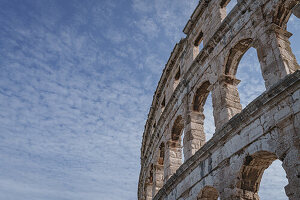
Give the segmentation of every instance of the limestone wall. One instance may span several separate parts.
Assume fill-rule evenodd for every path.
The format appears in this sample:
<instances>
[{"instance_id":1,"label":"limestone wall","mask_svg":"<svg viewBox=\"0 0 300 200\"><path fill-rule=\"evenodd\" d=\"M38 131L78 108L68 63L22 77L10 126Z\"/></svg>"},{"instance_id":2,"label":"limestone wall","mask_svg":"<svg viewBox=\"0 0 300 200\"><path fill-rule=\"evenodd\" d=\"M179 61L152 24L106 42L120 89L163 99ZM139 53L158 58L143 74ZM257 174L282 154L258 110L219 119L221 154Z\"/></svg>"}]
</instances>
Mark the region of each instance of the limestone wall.
<instances>
[{"instance_id":1,"label":"limestone wall","mask_svg":"<svg viewBox=\"0 0 300 200\"><path fill-rule=\"evenodd\" d=\"M207 169L208 177L223 178L212 174L218 172L213 170L214 162L218 165L223 162L227 154L221 146L215 144L215 155L203 148L213 144L214 138L221 138L221 133L228 134L242 134L237 132L232 133L225 129L231 123L238 123L237 116L242 110L237 89L239 81L235 77L238 64L242 56L250 47L254 47L257 51L266 88L269 90L286 76L295 72L299 67L294 55L291 50L289 40L291 33L286 31L286 24L298 1L294 0L264 0L260 1L250 0L240 1L226 17L226 6L229 1L219 0L201 0L184 29L186 37L176 44L166 65L156 90L145 127L141 150L141 169L139 181L138 198L143 199L161 198L170 199L196 199L192 190L196 190L207 185L207 190L203 191L202 197L214 195L216 191L221 195L221 199L229 199L223 191L217 190L218 186L211 187L197 179L201 186L194 187L191 178L186 174L175 177L177 186L184 188L168 190L170 194L163 190L164 194L156 195L160 188L166 188L174 175L185 167L187 162L192 162L194 166L204 166L206 162L211 162L211 169ZM208 92L212 93L214 119L216 127L216 132L212 140L205 143L205 135L203 125L204 116L203 109ZM262 137L266 132L257 129L263 125L249 118L249 128L258 137ZM222 141L223 145L234 151L235 148L230 141ZM265 124L270 124L275 115L274 113L267 116L273 116L265 119ZM198 45L203 42L204 47L199 52ZM241 154L238 160L242 163L245 155ZM247 140L243 147L250 145L251 141ZM198 152L205 152L195 160L195 155L201 154ZM263 112L267 108L261 107L259 112ZM253 199L256 194L254 188L252 192ZM238 128L243 129L242 124L237 124ZM299 129L299 123L292 126ZM299 73L295 73L293 77L299 77ZM275 158L275 154L265 156ZM176 191L176 196L172 196L172 191ZM182 157L186 161L182 166ZM299 102L294 104L299 107ZM232 157L235 152L231 152Z\"/></svg>"}]
</instances>

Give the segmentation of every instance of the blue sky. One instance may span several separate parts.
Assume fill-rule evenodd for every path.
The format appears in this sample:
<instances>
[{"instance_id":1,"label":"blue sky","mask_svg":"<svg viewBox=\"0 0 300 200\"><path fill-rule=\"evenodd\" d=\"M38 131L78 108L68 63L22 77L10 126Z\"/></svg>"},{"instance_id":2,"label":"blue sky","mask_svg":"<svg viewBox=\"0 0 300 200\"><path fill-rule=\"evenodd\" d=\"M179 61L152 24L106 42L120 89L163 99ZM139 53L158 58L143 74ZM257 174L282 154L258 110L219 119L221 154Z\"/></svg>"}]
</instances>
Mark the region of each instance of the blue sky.
<instances>
[{"instance_id":1,"label":"blue sky","mask_svg":"<svg viewBox=\"0 0 300 200\"><path fill-rule=\"evenodd\" d=\"M83 199L96 200L129 200L136 199L137 184L140 166L140 145L145 122L152 101L152 97L163 68L175 44L183 36L182 29L199 1L177 0L88 0L84 1L68 0L0 0L0 132L0 199L11 200L27 199L36 200L78 200ZM251 49L243 56L237 76L243 82L238 86L243 106L260 94L264 89L255 50ZM288 30L295 34L291 39L293 49L298 61L300 56L299 40L300 30L300 21L294 17L289 22ZM262 188L267 191L285 182L284 173L270 169L269 182L271 178L275 186ZM209 124L211 117L211 102L209 98L205 108L206 116L205 128L209 138L213 131L213 124Z\"/></svg>"}]
</instances>

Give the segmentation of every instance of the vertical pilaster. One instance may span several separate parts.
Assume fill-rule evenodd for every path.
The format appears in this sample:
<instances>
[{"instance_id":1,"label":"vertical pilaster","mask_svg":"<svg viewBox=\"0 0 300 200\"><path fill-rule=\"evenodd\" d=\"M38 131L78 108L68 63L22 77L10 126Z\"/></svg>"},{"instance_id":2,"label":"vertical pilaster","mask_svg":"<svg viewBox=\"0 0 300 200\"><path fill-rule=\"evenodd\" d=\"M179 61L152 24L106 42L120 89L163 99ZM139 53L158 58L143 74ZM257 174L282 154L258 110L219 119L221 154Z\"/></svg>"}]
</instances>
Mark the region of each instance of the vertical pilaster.
<instances>
[{"instance_id":1,"label":"vertical pilaster","mask_svg":"<svg viewBox=\"0 0 300 200\"><path fill-rule=\"evenodd\" d=\"M212 96L213 108L214 118L216 129L217 130L218 130L235 115L240 112L241 112L242 108L240 101L239 94L237 88L238 83L241 81L232 76L226 75L222 75L219 79L214 85L212 91Z\"/></svg>"},{"instance_id":2,"label":"vertical pilaster","mask_svg":"<svg viewBox=\"0 0 300 200\"><path fill-rule=\"evenodd\" d=\"M300 185L300 157L299 144L297 149L297 147L292 147L287 154L284 159L282 164L286 172L287 178L289 183L288 184L285 188L286 195L288 196L289 200L296 200L300 199L300 189L299 191Z\"/></svg>"},{"instance_id":3,"label":"vertical pilaster","mask_svg":"<svg viewBox=\"0 0 300 200\"><path fill-rule=\"evenodd\" d=\"M179 168L182 163L182 155L180 142L169 140L171 141L166 142L165 154L164 167L164 182L166 182L176 171Z\"/></svg>"},{"instance_id":4,"label":"vertical pilaster","mask_svg":"<svg viewBox=\"0 0 300 200\"><path fill-rule=\"evenodd\" d=\"M161 165L158 164L154 166L154 172L153 181L154 179L153 184L152 194L153 198L159 190L163 187L164 181L164 167L165 166Z\"/></svg>"},{"instance_id":5,"label":"vertical pilaster","mask_svg":"<svg viewBox=\"0 0 300 200\"><path fill-rule=\"evenodd\" d=\"M258 37L259 43L257 48L258 56L262 70L262 74L265 81L266 89L270 88L273 84L277 82L285 76L294 72L298 69L300 69L299 65L296 60L295 56L292 52L290 45L289 39L292 35L291 33L283 29L275 24L271 24L267 29L264 29L262 34Z\"/></svg>"},{"instance_id":6,"label":"vertical pilaster","mask_svg":"<svg viewBox=\"0 0 300 200\"><path fill-rule=\"evenodd\" d=\"M185 132L183 141L184 149L183 147L184 153L184 159L186 160L190 158L198 150L203 146L205 142L204 123L204 119L205 117L203 113L201 112L192 111L188 111L186 118Z\"/></svg>"}]
</instances>

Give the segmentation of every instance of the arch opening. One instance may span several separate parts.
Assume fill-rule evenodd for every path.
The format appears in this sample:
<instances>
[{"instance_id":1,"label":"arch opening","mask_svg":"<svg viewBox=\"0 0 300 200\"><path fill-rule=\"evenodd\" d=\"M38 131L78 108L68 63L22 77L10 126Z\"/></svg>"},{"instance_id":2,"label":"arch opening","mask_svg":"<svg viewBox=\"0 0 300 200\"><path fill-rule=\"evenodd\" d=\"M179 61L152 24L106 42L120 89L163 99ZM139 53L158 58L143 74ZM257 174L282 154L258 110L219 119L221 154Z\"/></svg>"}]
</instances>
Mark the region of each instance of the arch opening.
<instances>
[{"instance_id":1,"label":"arch opening","mask_svg":"<svg viewBox=\"0 0 300 200\"><path fill-rule=\"evenodd\" d=\"M229 95L234 96L234 102L232 102L232 106L237 109L237 105L241 105L236 111L235 113L239 113L243 107L247 105L263 92L266 88L265 85L265 81L262 74L261 65L258 58L258 54L256 50L253 46L253 39L247 38L240 41L231 49L228 57L226 63L224 71L225 76L230 77L231 81L226 83L231 86L227 88L231 91Z\"/></svg>"},{"instance_id":2,"label":"arch opening","mask_svg":"<svg viewBox=\"0 0 300 200\"><path fill-rule=\"evenodd\" d=\"M183 160L183 152L184 148L182 144L182 139L184 136L183 134L184 124L182 116L180 116L182 115L178 116L174 122L171 132L171 143L170 147L172 152L173 150L174 161L177 160L177 164L181 164L178 167L182 164Z\"/></svg>"},{"instance_id":3,"label":"arch opening","mask_svg":"<svg viewBox=\"0 0 300 200\"><path fill-rule=\"evenodd\" d=\"M287 23L286 24L286 28L288 32L292 33L291 37L289 38L290 48L286 48L291 51L291 53L295 56L297 64L299 67L300 55L300 14L300 3L298 3L292 10L293 12L288 19Z\"/></svg>"},{"instance_id":4,"label":"arch opening","mask_svg":"<svg viewBox=\"0 0 300 200\"><path fill-rule=\"evenodd\" d=\"M241 59L246 52L252 45L253 39L249 38L248 38L240 41L231 49L228 57L226 62L225 71L225 75L228 75L235 76L237 71L238 66Z\"/></svg>"},{"instance_id":5,"label":"arch opening","mask_svg":"<svg viewBox=\"0 0 300 200\"><path fill-rule=\"evenodd\" d=\"M172 128L172 136L171 134L172 141L177 142L181 141L180 140L180 137L182 133L184 126L182 116L178 116L174 122L174 124Z\"/></svg>"},{"instance_id":6,"label":"arch opening","mask_svg":"<svg viewBox=\"0 0 300 200\"><path fill-rule=\"evenodd\" d=\"M196 38L194 42L193 53L193 59L195 59L199 53L203 48L204 47L203 40L203 32L201 31Z\"/></svg>"},{"instance_id":7,"label":"arch opening","mask_svg":"<svg viewBox=\"0 0 300 200\"><path fill-rule=\"evenodd\" d=\"M241 80L239 84L237 85L237 89L240 100L242 107L243 108L251 102L262 93L266 90L263 77L261 71L261 69L256 50L255 48L251 47L244 53L238 65L235 75L237 79Z\"/></svg>"},{"instance_id":8,"label":"arch opening","mask_svg":"<svg viewBox=\"0 0 300 200\"><path fill-rule=\"evenodd\" d=\"M194 120L196 124L200 125L197 130L200 134L202 145L201 143L202 146L206 139L210 139L212 136L215 130L214 118L213 113L212 99L210 89L210 85L209 81L206 81L196 90L193 102Z\"/></svg>"},{"instance_id":9,"label":"arch opening","mask_svg":"<svg viewBox=\"0 0 300 200\"><path fill-rule=\"evenodd\" d=\"M181 75L181 71L179 66L178 69L174 77L173 90L175 90L178 85L180 81Z\"/></svg>"},{"instance_id":10,"label":"arch opening","mask_svg":"<svg viewBox=\"0 0 300 200\"><path fill-rule=\"evenodd\" d=\"M205 82L197 89L194 97L193 106L193 110L199 112L203 112L203 107L207 98L209 94L209 92L208 88L210 85L211 84L207 81Z\"/></svg>"},{"instance_id":11,"label":"arch opening","mask_svg":"<svg viewBox=\"0 0 300 200\"><path fill-rule=\"evenodd\" d=\"M226 17L235 6L237 4L237 0L222 0L220 4L221 12L222 21L225 17Z\"/></svg>"},{"instance_id":12,"label":"arch opening","mask_svg":"<svg viewBox=\"0 0 300 200\"><path fill-rule=\"evenodd\" d=\"M260 188L262 177L266 169L269 168L274 161L277 160L277 156L273 153L272 153L265 151L261 151L251 155L247 155L244 160L244 163L240 171L239 178L238 176L237 188L241 190L242 190L241 195L246 194L252 196L251 198L255 199L259 199L259 195L258 193ZM270 199L270 194L267 194L268 198L266 199ZM274 190L272 187L272 191Z\"/></svg>"},{"instance_id":13,"label":"arch opening","mask_svg":"<svg viewBox=\"0 0 300 200\"><path fill-rule=\"evenodd\" d=\"M259 194L260 200L266 200L270 199L275 200L288 200L288 197L286 196L284 187L289 184L288 183L288 179L286 177L285 172L282 166L281 167L282 162L281 161L277 159L264 171L261 181L258 194Z\"/></svg>"}]
</instances>

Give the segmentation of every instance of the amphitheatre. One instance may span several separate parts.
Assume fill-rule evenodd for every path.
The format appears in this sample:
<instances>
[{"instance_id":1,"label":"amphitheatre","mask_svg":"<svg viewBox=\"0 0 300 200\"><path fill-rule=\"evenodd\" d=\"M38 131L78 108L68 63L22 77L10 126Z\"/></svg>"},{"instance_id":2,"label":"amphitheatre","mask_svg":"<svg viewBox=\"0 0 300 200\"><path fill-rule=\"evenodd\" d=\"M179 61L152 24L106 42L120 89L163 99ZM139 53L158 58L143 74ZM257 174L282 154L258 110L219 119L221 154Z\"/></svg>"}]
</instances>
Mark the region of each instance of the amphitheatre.
<instances>
[{"instance_id":1,"label":"amphitheatre","mask_svg":"<svg viewBox=\"0 0 300 200\"><path fill-rule=\"evenodd\" d=\"M258 192L263 171L270 166L273 161L280 160L288 181L284 189L288 200L300 200L300 68L290 46L289 38L293 35L287 31L287 22L292 14L300 19L300 7L299 0L238 0L231 12L226 13L226 7L230 0L200 0L197 6L183 30L186 36L176 44L164 69L155 92L144 130L141 151L141 168L138 187L138 200L218 200L259 200ZM239 62L244 54L251 47L256 49L266 90L242 110L237 86L240 81L235 77ZM203 123L205 117L203 113L203 107L209 93L211 93L214 120L216 129L212 138L206 141ZM204 48L198 49L202 42Z\"/></svg>"}]
</instances>

